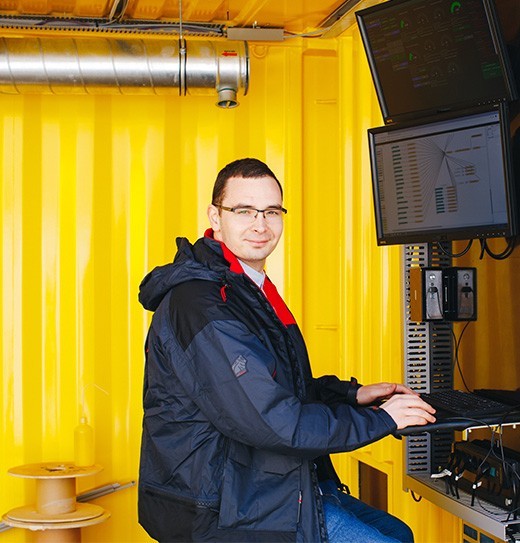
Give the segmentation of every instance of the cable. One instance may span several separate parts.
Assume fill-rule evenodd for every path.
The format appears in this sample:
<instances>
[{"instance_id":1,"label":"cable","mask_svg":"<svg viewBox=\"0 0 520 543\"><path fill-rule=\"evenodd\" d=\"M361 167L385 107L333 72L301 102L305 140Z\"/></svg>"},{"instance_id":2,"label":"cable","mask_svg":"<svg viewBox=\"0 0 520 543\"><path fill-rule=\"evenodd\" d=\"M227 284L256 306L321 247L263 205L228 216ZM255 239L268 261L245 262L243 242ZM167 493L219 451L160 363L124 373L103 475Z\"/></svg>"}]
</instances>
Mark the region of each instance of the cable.
<instances>
[{"instance_id":1,"label":"cable","mask_svg":"<svg viewBox=\"0 0 520 543\"><path fill-rule=\"evenodd\" d=\"M498 260L502 260L508 258L513 252L516 246L517 238L518 237L514 236L509 238L505 238L507 241L507 245L505 249L500 253L494 253L488 246L486 238L481 240L481 249L480 258L482 259L484 252L488 254L492 258Z\"/></svg>"},{"instance_id":2,"label":"cable","mask_svg":"<svg viewBox=\"0 0 520 543\"><path fill-rule=\"evenodd\" d=\"M501 432L493 432L491 438L491 449L493 456L501 462L502 466L503 479L502 488L511 488L513 497L509 508L507 521L509 521L512 515L514 520L516 520L518 516L519 507L518 503L520 498L520 489L518 485L520 482L520 475L517 471L517 467L514 463L506 461L503 440L503 433ZM518 409L518 406L513 406L510 410L503 415L499 428L501 428L508 414ZM500 457L495 450L494 441L495 443L495 435L498 433L498 440L496 441L500 455Z\"/></svg>"},{"instance_id":3,"label":"cable","mask_svg":"<svg viewBox=\"0 0 520 543\"><path fill-rule=\"evenodd\" d=\"M418 498L412 489L410 492L413 500L416 502L420 502L422 500L422 496L418 496Z\"/></svg>"},{"instance_id":4,"label":"cable","mask_svg":"<svg viewBox=\"0 0 520 543\"><path fill-rule=\"evenodd\" d=\"M303 33L294 33L289 31L285 31L284 34L284 39L297 38L302 37L319 38L329 30L330 30L331 26L328 27L309 32Z\"/></svg>"},{"instance_id":5,"label":"cable","mask_svg":"<svg viewBox=\"0 0 520 543\"><path fill-rule=\"evenodd\" d=\"M101 19L75 17L67 18L40 18L32 16L21 16L17 17L5 16L0 16L0 27L29 29L33 28L53 30L65 30L69 29L107 32L111 31L128 33L137 32L143 32L159 34L169 33L178 34L180 30L180 24L176 22L158 22L142 20L131 20L116 18L111 21L107 18ZM221 25L198 23L190 23L183 21L182 26L182 33L187 34L204 35L220 37L224 37L224 29Z\"/></svg>"},{"instance_id":6,"label":"cable","mask_svg":"<svg viewBox=\"0 0 520 543\"><path fill-rule=\"evenodd\" d=\"M502 475L501 479L498 483L495 481L492 488L489 480L487 484L487 493L494 493L498 496L504 489L511 489L512 496L510 504L504 500L504 505L499 505L500 509L504 509L508 511L507 522L513 517L514 521L518 518L519 504L518 484L520 481L520 475L516 470L516 464L506 461L503 440L503 433L502 428L508 414L517 409L517 405L502 415L501 421L498 425L489 426L491 433L491 437L489 441L489 449L484 457L475 468L476 472L475 478L472 485L471 498L471 505L474 506L476 500L481 508L488 514L493 515L498 514L486 508L478 494L478 490L482 485L483 478L491 471L491 466L488 462L490 455L499 460L502 466ZM487 503L487 498L483 498ZM492 477L496 477L495 473Z\"/></svg>"},{"instance_id":7,"label":"cable","mask_svg":"<svg viewBox=\"0 0 520 543\"><path fill-rule=\"evenodd\" d=\"M183 39L183 21L182 4L182 0L179 0L179 42L181 43Z\"/></svg>"},{"instance_id":8,"label":"cable","mask_svg":"<svg viewBox=\"0 0 520 543\"><path fill-rule=\"evenodd\" d=\"M448 256L449 257L454 258L458 258L463 256L468 252L472 245L474 240L472 239L470 240L469 240L467 245L464 250L459 253L452 253L448 251L443 247L442 243L438 243L437 246L441 252Z\"/></svg>"},{"instance_id":9,"label":"cable","mask_svg":"<svg viewBox=\"0 0 520 543\"><path fill-rule=\"evenodd\" d=\"M454 365L456 365L460 375L465 388L469 393L470 389L465 380L459 360L458 355L459 350L461 342L463 335L466 330L468 326L472 321L467 321L462 330L460 334L458 340L452 328L450 330L453 337L454 342L455 346L454 359Z\"/></svg>"},{"instance_id":10,"label":"cable","mask_svg":"<svg viewBox=\"0 0 520 543\"><path fill-rule=\"evenodd\" d=\"M111 10L108 17L108 22L117 21L117 22L121 21L128 6L128 0L114 0Z\"/></svg>"},{"instance_id":11,"label":"cable","mask_svg":"<svg viewBox=\"0 0 520 543\"><path fill-rule=\"evenodd\" d=\"M485 252L485 245L486 247L485 240L483 239L479 239L481 248L479 256L479 260L481 260L484 258Z\"/></svg>"}]
</instances>

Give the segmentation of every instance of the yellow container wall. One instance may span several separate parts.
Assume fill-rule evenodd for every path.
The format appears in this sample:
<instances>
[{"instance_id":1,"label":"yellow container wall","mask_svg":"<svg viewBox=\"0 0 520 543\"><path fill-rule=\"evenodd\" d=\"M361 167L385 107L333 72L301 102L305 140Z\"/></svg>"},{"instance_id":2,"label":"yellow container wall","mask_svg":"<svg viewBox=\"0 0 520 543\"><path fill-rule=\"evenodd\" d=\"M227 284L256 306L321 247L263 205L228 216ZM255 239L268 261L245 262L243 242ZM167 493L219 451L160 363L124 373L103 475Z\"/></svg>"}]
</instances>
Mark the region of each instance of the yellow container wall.
<instances>
[{"instance_id":1,"label":"yellow container wall","mask_svg":"<svg viewBox=\"0 0 520 543\"><path fill-rule=\"evenodd\" d=\"M136 480L140 440L143 345L150 317L137 302L138 285L145 273L173 258L175 236L198 237L207 226L205 212L217 169L239 156L255 156L266 161L283 181L288 214L284 241L269 263L269 273L281 289L304 330L316 375L334 372L345 378L355 375L363 382L402 380L400 257L399 248L378 248L375 244L366 128L382 123L358 34L334 40L312 40L251 46L251 89L238 108L226 111L215 108L213 97L109 96L0 96L1 244L2 356L0 430L0 512L34 501L34 483L6 475L9 467L35 462L73 459L73 429L84 412L96 433L96 461L105 467L99 475L79 481L78 491L108 483ZM402 447L393 437L354 453L335 457L343 478L355 490L358 460L365 462L389 475L389 509L412 525L418 542L457 541L458 520L426 502L416 503L402 488ZM106 523L82 530L84 542L147 542L136 518L136 491L133 487L95 501L113 513ZM31 541L35 535L16 528L0 534L0 543Z\"/></svg>"},{"instance_id":2,"label":"yellow container wall","mask_svg":"<svg viewBox=\"0 0 520 543\"><path fill-rule=\"evenodd\" d=\"M459 360L465 382L472 389L485 388L516 389L520 381L520 338L518 332L518 324L520 317L520 306L517 300L517 294L520 288L520 255L518 247L510 257L504 260L495 260L486 255L480 259L480 246L474 246L465 256L457 260L456 265L475 267L477 271L477 321L468 323L457 323L454 327L455 336L460 343ZM496 254L500 254L507 247L503 240L488 240L488 247ZM457 370L455 377L456 386L464 388L461 372ZM455 246L455 250L460 251L465 247L465 243L459 242Z\"/></svg>"},{"instance_id":3,"label":"yellow container wall","mask_svg":"<svg viewBox=\"0 0 520 543\"><path fill-rule=\"evenodd\" d=\"M376 247L370 169L366 129L383 124L358 32L354 31L338 40L336 48L319 48L312 42L304 54L303 101L303 169L302 208L303 330L316 374L334 373L345 379L355 376L363 383L387 381L403 382L401 251L400 247ZM334 455L334 460L342 478L357 496L359 461L387 475L389 511L407 522L412 528L418 543L444 543L460 541L460 520L425 500L418 503L407 493L403 492L402 475L405 468L401 441L389 437L349 454Z\"/></svg>"},{"instance_id":4,"label":"yellow container wall","mask_svg":"<svg viewBox=\"0 0 520 543\"><path fill-rule=\"evenodd\" d=\"M299 131L289 129L300 116L299 102L293 98L301 91L298 67L302 46L283 48L251 47L251 64L257 81L238 109L227 111L215 108L216 97L40 96L0 96L0 139L2 250L2 371L0 375L1 401L0 512L35 501L35 484L6 474L11 466L44 461L70 461L73 457L73 429L85 413L96 435L96 461L105 467L99 475L78 480L78 492L107 483L137 480L141 417L141 400L144 340L150 317L137 302L138 284L151 268L173 259L176 236L197 237L207 227L206 210L217 169L237 157L252 155L266 160L282 179L300 175L301 140ZM135 488L96 500L113 514L105 524L83 530L83 541L145 542L146 536L137 525ZM283 246L270 262L270 274L283 286ZM17 529L0 534L0 541L30 541L34 534Z\"/></svg>"}]
</instances>

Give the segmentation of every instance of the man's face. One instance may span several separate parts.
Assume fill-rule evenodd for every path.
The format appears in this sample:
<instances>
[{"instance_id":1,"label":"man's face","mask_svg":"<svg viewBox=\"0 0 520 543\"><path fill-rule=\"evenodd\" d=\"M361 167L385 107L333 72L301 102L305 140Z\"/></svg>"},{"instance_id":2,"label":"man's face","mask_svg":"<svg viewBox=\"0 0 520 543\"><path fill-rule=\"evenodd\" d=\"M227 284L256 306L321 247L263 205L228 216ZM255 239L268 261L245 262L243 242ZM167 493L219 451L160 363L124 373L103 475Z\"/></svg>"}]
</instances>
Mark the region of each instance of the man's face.
<instances>
[{"instance_id":1,"label":"man's face","mask_svg":"<svg viewBox=\"0 0 520 543\"><path fill-rule=\"evenodd\" d=\"M208 216L214 232L214 238L224 243L234 255L257 271L261 271L264 267L266 259L274 250L281 236L283 229L283 220L266 220L263 213L258 213L256 218L251 221L239 216L232 212L210 205L208 209ZM230 178L227 182L221 205L230 208L252 208L257 209L278 208L282 207L282 195L276 181L270 177L260 178Z\"/></svg>"}]
</instances>

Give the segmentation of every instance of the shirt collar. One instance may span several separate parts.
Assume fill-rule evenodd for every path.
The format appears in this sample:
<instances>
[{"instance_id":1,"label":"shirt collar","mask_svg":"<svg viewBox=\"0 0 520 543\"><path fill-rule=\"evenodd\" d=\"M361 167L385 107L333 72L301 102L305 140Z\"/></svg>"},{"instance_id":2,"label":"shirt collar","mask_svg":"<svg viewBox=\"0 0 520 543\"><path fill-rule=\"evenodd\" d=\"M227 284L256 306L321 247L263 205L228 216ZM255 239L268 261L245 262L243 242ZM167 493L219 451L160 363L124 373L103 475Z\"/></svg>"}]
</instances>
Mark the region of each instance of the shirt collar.
<instances>
[{"instance_id":1,"label":"shirt collar","mask_svg":"<svg viewBox=\"0 0 520 543\"><path fill-rule=\"evenodd\" d=\"M255 282L260 289L263 289L265 278L265 272L263 271L259 272L236 257L227 247L223 242L216 240L221 245L225 259L230 263L230 270L236 273L245 273L249 278ZM204 232L205 237L214 239L214 235L213 230L210 228Z\"/></svg>"},{"instance_id":2,"label":"shirt collar","mask_svg":"<svg viewBox=\"0 0 520 543\"><path fill-rule=\"evenodd\" d=\"M255 282L260 289L263 289L263 285L265 280L265 273L262 269L261 273L250 266L244 263L242 260L238 259L245 273L249 278Z\"/></svg>"}]
</instances>

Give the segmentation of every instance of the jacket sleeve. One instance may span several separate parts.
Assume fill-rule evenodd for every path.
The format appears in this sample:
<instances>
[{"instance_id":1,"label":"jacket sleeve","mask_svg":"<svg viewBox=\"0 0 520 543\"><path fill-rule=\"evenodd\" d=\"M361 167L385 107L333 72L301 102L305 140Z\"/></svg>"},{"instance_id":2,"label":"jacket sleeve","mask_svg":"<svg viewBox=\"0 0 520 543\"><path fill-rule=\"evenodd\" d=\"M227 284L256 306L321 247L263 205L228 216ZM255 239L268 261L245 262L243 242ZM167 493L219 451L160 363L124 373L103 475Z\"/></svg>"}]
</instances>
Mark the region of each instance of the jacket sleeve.
<instances>
[{"instance_id":1,"label":"jacket sleeve","mask_svg":"<svg viewBox=\"0 0 520 543\"><path fill-rule=\"evenodd\" d=\"M350 381L344 381L333 375L328 375L313 379L313 383L316 396L318 400L332 407L342 403L346 403L356 407L357 403L357 391L361 386L353 376Z\"/></svg>"},{"instance_id":2,"label":"jacket sleeve","mask_svg":"<svg viewBox=\"0 0 520 543\"><path fill-rule=\"evenodd\" d=\"M301 402L272 377L277 363L272 353L239 321L230 319L210 321L195 335L185 349L173 341L167 344L166 358L175 362L175 371L184 389L208 420L223 434L253 447L313 458L322 454L353 450L388 435L397 428L392 418L384 410L369 408L355 408L347 404L338 404L332 408L319 401L307 404Z\"/></svg>"}]
</instances>

